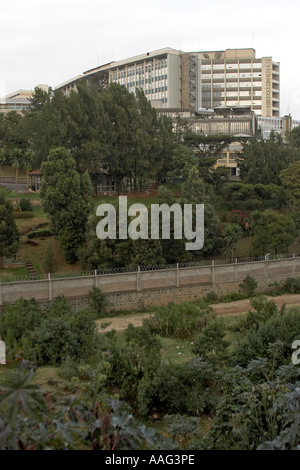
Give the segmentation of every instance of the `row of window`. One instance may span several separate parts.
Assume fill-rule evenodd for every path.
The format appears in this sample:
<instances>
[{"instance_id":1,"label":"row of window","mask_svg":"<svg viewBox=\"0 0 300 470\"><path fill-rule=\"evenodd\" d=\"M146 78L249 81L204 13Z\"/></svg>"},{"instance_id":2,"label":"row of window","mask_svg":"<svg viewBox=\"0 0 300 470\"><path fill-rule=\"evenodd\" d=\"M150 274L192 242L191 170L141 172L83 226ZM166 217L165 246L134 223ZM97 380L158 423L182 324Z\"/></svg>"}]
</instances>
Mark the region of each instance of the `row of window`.
<instances>
[{"instance_id":1,"label":"row of window","mask_svg":"<svg viewBox=\"0 0 300 470\"><path fill-rule=\"evenodd\" d=\"M201 122L196 123L192 126L192 130L195 132L201 131L207 133L218 133L222 134L235 133L235 134L242 133L251 133L251 124L249 121L243 122L237 122L233 121L229 122L222 122L208 122L207 123Z\"/></svg>"},{"instance_id":2,"label":"row of window","mask_svg":"<svg viewBox=\"0 0 300 470\"><path fill-rule=\"evenodd\" d=\"M118 77L121 78L137 75L143 75L146 73L150 73L154 71L156 71L156 73L167 73L167 62L166 60L161 62L155 62L155 67L153 63L151 63L148 65L139 65L135 66L127 67L127 69L124 68L120 70L115 70L111 72L114 79Z\"/></svg>"},{"instance_id":3,"label":"row of window","mask_svg":"<svg viewBox=\"0 0 300 470\"><path fill-rule=\"evenodd\" d=\"M215 97L237 97L235 98L242 97L251 97L251 92L250 90L248 91L240 91L239 93L234 91L228 92L227 90L226 94L224 91L213 91L213 93L210 92L212 91L203 91L202 96L205 98L210 98L211 94ZM261 92L259 91L254 91L252 95L259 99L261 99Z\"/></svg>"},{"instance_id":4,"label":"row of window","mask_svg":"<svg viewBox=\"0 0 300 470\"><path fill-rule=\"evenodd\" d=\"M146 96L148 94L158 93L159 92L163 92L167 91L167 86L165 87L160 87L153 89L154 88L150 89L146 89L145 92Z\"/></svg>"},{"instance_id":5,"label":"row of window","mask_svg":"<svg viewBox=\"0 0 300 470\"><path fill-rule=\"evenodd\" d=\"M115 80L111 79L111 82L117 82L121 85L137 86L140 86L146 84L153 84L154 82L161 83L168 79L166 74L165 76L161 76L150 79L142 79L131 81L133 80L128 81L130 80L123 79Z\"/></svg>"},{"instance_id":6,"label":"row of window","mask_svg":"<svg viewBox=\"0 0 300 470\"><path fill-rule=\"evenodd\" d=\"M255 63L252 64L250 60L248 63L238 63L238 62L231 64L226 63L226 70L234 69L239 68L240 70L243 69L252 69L250 68L257 69L261 69L262 65L261 62ZM201 68L203 70L212 70L210 69L217 70L224 70L224 63L220 64L210 64L202 65Z\"/></svg>"},{"instance_id":7,"label":"row of window","mask_svg":"<svg viewBox=\"0 0 300 470\"><path fill-rule=\"evenodd\" d=\"M249 78L253 77L254 78L258 78L262 76L262 74L258 72L250 73L226 73L226 77L224 73L217 73L212 75L211 73L207 73L203 74L203 79L212 79L210 78L217 79L228 79Z\"/></svg>"},{"instance_id":8,"label":"row of window","mask_svg":"<svg viewBox=\"0 0 300 470\"><path fill-rule=\"evenodd\" d=\"M147 74L145 79L145 77L137 76L132 77L134 78L124 77L120 77L118 78L114 76L109 80L112 82L117 82L123 85L127 83L133 83L138 82L143 84L146 83L151 83L155 81L155 82L163 80L167 80L167 74L163 74L165 75L158 75L154 77L148 77Z\"/></svg>"},{"instance_id":9,"label":"row of window","mask_svg":"<svg viewBox=\"0 0 300 470\"><path fill-rule=\"evenodd\" d=\"M28 107L28 105L23 105L17 104L19 105L13 104L0 104L0 109L27 109Z\"/></svg>"}]
</instances>

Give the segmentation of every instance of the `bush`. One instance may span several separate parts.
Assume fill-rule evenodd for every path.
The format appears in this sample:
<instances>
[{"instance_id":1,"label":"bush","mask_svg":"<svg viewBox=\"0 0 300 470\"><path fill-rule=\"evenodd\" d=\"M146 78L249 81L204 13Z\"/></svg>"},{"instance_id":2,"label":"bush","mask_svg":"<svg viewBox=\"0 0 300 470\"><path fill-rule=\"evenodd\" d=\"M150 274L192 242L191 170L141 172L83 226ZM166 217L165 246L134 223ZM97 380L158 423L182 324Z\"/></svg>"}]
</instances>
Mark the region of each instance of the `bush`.
<instances>
[{"instance_id":1,"label":"bush","mask_svg":"<svg viewBox=\"0 0 300 470\"><path fill-rule=\"evenodd\" d=\"M55 260L52 246L50 245L48 245L45 255L44 262L44 269L46 273L53 273L55 269Z\"/></svg>"},{"instance_id":2,"label":"bush","mask_svg":"<svg viewBox=\"0 0 300 470\"><path fill-rule=\"evenodd\" d=\"M90 301L90 305L97 315L98 318L104 317L107 313L107 311L108 301L106 297L99 288L93 287L92 291L89 292Z\"/></svg>"},{"instance_id":3,"label":"bush","mask_svg":"<svg viewBox=\"0 0 300 470\"><path fill-rule=\"evenodd\" d=\"M242 283L238 286L242 289L242 291L246 293L248 297L250 297L254 296L256 288L257 288L257 282L253 277L248 274L244 279Z\"/></svg>"},{"instance_id":4,"label":"bush","mask_svg":"<svg viewBox=\"0 0 300 470\"><path fill-rule=\"evenodd\" d=\"M188 414L194 416L199 416L205 412L211 412L215 409L218 399L214 387L216 376L211 365L199 359L195 359L185 364L175 365L162 365L158 370L151 380L146 377L138 384L138 404L139 412L144 415L150 412L154 408L160 409L164 413L175 413Z\"/></svg>"},{"instance_id":5,"label":"bush","mask_svg":"<svg viewBox=\"0 0 300 470\"><path fill-rule=\"evenodd\" d=\"M287 278L283 283L283 292L290 293L300 293L300 278Z\"/></svg>"},{"instance_id":6,"label":"bush","mask_svg":"<svg viewBox=\"0 0 300 470\"><path fill-rule=\"evenodd\" d=\"M19 206L22 212L28 212L33 210L32 206L28 198L21 198L19 202Z\"/></svg>"},{"instance_id":7,"label":"bush","mask_svg":"<svg viewBox=\"0 0 300 470\"><path fill-rule=\"evenodd\" d=\"M53 235L51 231L49 230L44 229L39 231L30 232L27 236L28 239L37 238L41 238L48 237Z\"/></svg>"},{"instance_id":8,"label":"bush","mask_svg":"<svg viewBox=\"0 0 300 470\"><path fill-rule=\"evenodd\" d=\"M208 304L212 304L216 303L220 301L220 299L216 292L215 291L211 291L206 295L204 299Z\"/></svg>"},{"instance_id":9,"label":"bush","mask_svg":"<svg viewBox=\"0 0 300 470\"><path fill-rule=\"evenodd\" d=\"M284 305L279 313L279 311L276 305L273 301L268 301L264 296L260 295L258 297L251 300L250 303L254 310L250 310L247 315L245 321L245 325L246 329L258 329L260 325L268 320L275 315L277 315L281 312L282 314L284 310Z\"/></svg>"},{"instance_id":10,"label":"bush","mask_svg":"<svg viewBox=\"0 0 300 470\"><path fill-rule=\"evenodd\" d=\"M73 376L74 377L78 377L79 373L79 368L78 361L77 361L69 356L67 356L62 362L61 366L58 372L59 375L63 378L67 380L71 380Z\"/></svg>"},{"instance_id":11,"label":"bush","mask_svg":"<svg viewBox=\"0 0 300 470\"><path fill-rule=\"evenodd\" d=\"M32 212L13 212L13 218L16 219L28 218L32 218L34 217L34 213Z\"/></svg>"},{"instance_id":12,"label":"bush","mask_svg":"<svg viewBox=\"0 0 300 470\"><path fill-rule=\"evenodd\" d=\"M204 360L211 361L216 361L216 359L218 363L227 356L226 349L229 344L224 338L226 333L223 323L220 319L216 319L208 324L202 331L199 336L195 339L192 349L193 354L200 357Z\"/></svg>"},{"instance_id":13,"label":"bush","mask_svg":"<svg viewBox=\"0 0 300 470\"><path fill-rule=\"evenodd\" d=\"M184 339L191 338L201 331L216 315L211 307L204 303L200 305L196 303L191 303L188 302L178 305L171 303L166 307L160 307L151 318L144 320L144 324L148 327L151 332L163 336L169 336Z\"/></svg>"},{"instance_id":14,"label":"bush","mask_svg":"<svg viewBox=\"0 0 300 470\"><path fill-rule=\"evenodd\" d=\"M293 341L300 338L299 334L300 328L300 318L299 311L295 309L281 314L278 310L273 312L272 306L265 314L269 318L265 321L261 321L257 323L257 329L248 331L245 336L237 345L234 355L234 362L244 366L250 361L257 358L271 358L273 369L291 363L292 351L292 345ZM264 312L260 312L260 317L262 317Z\"/></svg>"},{"instance_id":15,"label":"bush","mask_svg":"<svg viewBox=\"0 0 300 470\"><path fill-rule=\"evenodd\" d=\"M22 351L23 355L26 353L28 359L33 360L39 365L54 364L61 364L67 357L84 359L94 352L96 345L96 327L94 319L90 310L84 310L72 312L70 307L64 297L60 296L51 303L46 313L43 315L39 306L35 300L28 301L21 299L14 305L6 305L3 313L0 317L0 335L7 344L9 354L13 355L17 352Z\"/></svg>"},{"instance_id":16,"label":"bush","mask_svg":"<svg viewBox=\"0 0 300 470\"><path fill-rule=\"evenodd\" d=\"M261 200L257 199L248 199L250 200L240 201L236 202L236 206L237 206L241 209L248 210L246 211L258 210L263 209L264 204Z\"/></svg>"},{"instance_id":17,"label":"bush","mask_svg":"<svg viewBox=\"0 0 300 470\"><path fill-rule=\"evenodd\" d=\"M300 293L300 278L295 278L289 277L283 281L277 281L273 283L269 284L269 288L268 293L270 295L276 296L277 295L281 295L285 293L289 293L293 294Z\"/></svg>"},{"instance_id":18,"label":"bush","mask_svg":"<svg viewBox=\"0 0 300 470\"><path fill-rule=\"evenodd\" d=\"M248 298L248 296L246 293L242 292L233 292L235 293L226 294L221 297L219 301L222 303L231 302L241 300Z\"/></svg>"},{"instance_id":19,"label":"bush","mask_svg":"<svg viewBox=\"0 0 300 470\"><path fill-rule=\"evenodd\" d=\"M0 316L0 335L6 343L8 349L16 347L18 342L19 344L23 336L27 336L40 324L42 313L40 307L35 299L27 300L21 298L14 304L9 304L5 305L3 313Z\"/></svg>"}]
</instances>

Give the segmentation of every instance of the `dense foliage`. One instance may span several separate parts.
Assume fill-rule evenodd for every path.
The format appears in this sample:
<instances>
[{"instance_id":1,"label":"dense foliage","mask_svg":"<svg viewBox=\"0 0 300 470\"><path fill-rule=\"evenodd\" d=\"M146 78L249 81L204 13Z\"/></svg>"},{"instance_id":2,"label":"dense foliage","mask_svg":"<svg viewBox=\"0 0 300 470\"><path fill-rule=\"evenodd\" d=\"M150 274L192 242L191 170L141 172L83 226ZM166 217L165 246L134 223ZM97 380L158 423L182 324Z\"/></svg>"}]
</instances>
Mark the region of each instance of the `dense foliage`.
<instances>
[{"instance_id":1,"label":"dense foliage","mask_svg":"<svg viewBox=\"0 0 300 470\"><path fill-rule=\"evenodd\" d=\"M298 449L300 444L299 421L300 366L292 362L292 343L299 338L300 316L298 309L278 309L273 301L259 295L251 299L251 308L247 314L229 321L215 316L210 306L203 301L158 308L141 327L128 326L121 340L115 330L105 333L105 324L100 335L95 334L94 314L90 311L72 312L62 296L54 301L43 315L35 301L20 301L14 306L6 306L0 321L0 335L6 340L12 367L21 351L27 355L21 362L22 373L15 367L9 369L0 385L1 433L0 448L20 448L41 449L49 448L114 449L216 449L221 450ZM47 398L42 390L32 383L33 364L60 364L59 372L68 385L65 390L81 397L80 404L71 397L62 404L55 395ZM192 358L184 361L165 361L162 354L163 340L168 338L189 343ZM252 285L249 279L244 281L245 285ZM140 425L140 418L149 425Z\"/></svg>"}]
</instances>

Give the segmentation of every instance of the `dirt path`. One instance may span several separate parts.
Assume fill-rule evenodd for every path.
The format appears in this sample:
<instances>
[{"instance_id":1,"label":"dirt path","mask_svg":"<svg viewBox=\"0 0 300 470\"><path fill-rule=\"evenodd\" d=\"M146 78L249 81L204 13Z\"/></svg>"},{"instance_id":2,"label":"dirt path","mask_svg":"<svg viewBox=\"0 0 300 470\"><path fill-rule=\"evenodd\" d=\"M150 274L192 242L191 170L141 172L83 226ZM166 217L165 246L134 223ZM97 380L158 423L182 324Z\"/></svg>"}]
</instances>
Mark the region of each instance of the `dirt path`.
<instances>
[{"instance_id":1,"label":"dirt path","mask_svg":"<svg viewBox=\"0 0 300 470\"><path fill-rule=\"evenodd\" d=\"M100 332L106 332L115 329L119 331L125 330L130 322L134 327L142 326L143 320L150 317L150 314L145 313L141 314L130 314L113 318L105 318L96 321ZM250 302L247 298L246 300L237 301L212 305L213 308L217 315L225 315L245 313L251 308ZM266 297L270 300L273 300L279 308L284 304L290 307L295 306L300 306L300 294L289 294L276 297ZM110 324L104 329L101 328L101 324Z\"/></svg>"}]
</instances>

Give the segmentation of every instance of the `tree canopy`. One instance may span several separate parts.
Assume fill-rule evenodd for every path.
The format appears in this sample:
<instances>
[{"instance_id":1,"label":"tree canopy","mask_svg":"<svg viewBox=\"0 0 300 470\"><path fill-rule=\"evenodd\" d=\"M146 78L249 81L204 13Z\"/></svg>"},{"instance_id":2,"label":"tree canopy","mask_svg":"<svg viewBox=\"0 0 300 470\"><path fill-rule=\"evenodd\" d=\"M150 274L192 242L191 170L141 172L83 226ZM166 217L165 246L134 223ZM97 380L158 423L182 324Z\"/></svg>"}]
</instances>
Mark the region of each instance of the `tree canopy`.
<instances>
[{"instance_id":1,"label":"tree canopy","mask_svg":"<svg viewBox=\"0 0 300 470\"><path fill-rule=\"evenodd\" d=\"M92 194L92 187L88 173L79 174L76 169L76 162L66 149L62 148L58 148L50 151L47 161L43 163L41 170L43 180L41 187L41 195L44 209L48 215L50 220L50 227L53 233L59 240L63 250L66 261L71 263L77 261L77 250L85 240L87 228L88 217L93 207Z\"/></svg>"}]
</instances>

